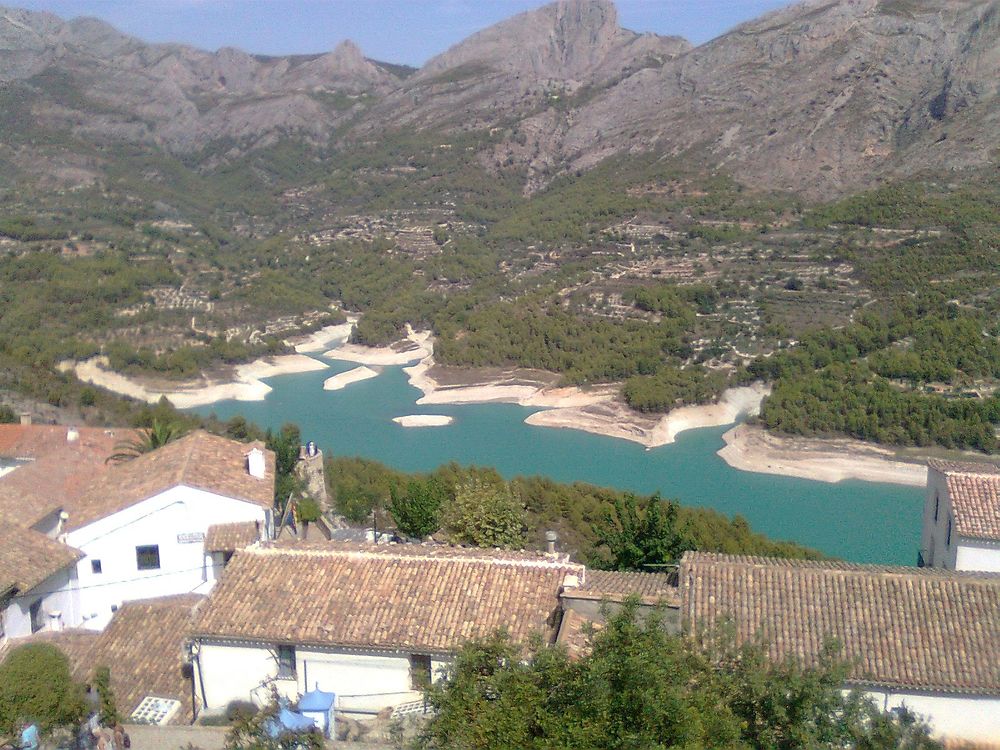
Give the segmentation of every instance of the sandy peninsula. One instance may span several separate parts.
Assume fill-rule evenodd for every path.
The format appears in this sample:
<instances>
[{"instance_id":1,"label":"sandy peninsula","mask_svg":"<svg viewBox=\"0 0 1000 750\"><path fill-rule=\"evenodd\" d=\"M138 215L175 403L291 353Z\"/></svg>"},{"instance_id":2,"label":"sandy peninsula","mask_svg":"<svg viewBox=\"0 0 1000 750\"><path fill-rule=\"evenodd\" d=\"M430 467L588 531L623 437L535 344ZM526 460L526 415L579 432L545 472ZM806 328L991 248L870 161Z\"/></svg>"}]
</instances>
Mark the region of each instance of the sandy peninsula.
<instances>
[{"instance_id":1,"label":"sandy peninsula","mask_svg":"<svg viewBox=\"0 0 1000 750\"><path fill-rule=\"evenodd\" d=\"M324 381L323 388L329 391L340 390L351 384L373 378L378 376L379 372L363 365L331 377Z\"/></svg>"},{"instance_id":2,"label":"sandy peninsula","mask_svg":"<svg viewBox=\"0 0 1000 750\"><path fill-rule=\"evenodd\" d=\"M404 427L429 427L446 426L452 424L454 421L453 417L442 415L407 415L394 418L392 421Z\"/></svg>"},{"instance_id":3,"label":"sandy peninsula","mask_svg":"<svg viewBox=\"0 0 1000 750\"><path fill-rule=\"evenodd\" d=\"M286 342L294 346L295 353L313 353L322 352L329 348L333 343L343 341L349 337L358 318L357 316L348 316L346 322L339 324L324 327L300 339L294 339Z\"/></svg>"},{"instance_id":4,"label":"sandy peninsula","mask_svg":"<svg viewBox=\"0 0 1000 750\"><path fill-rule=\"evenodd\" d=\"M851 439L816 439L776 436L755 425L740 424L723 435L726 445L717 453L732 467L746 471L796 477L833 483L848 479L890 483L912 486L926 486L926 464L897 460L894 453L887 449Z\"/></svg>"},{"instance_id":5,"label":"sandy peninsula","mask_svg":"<svg viewBox=\"0 0 1000 750\"><path fill-rule=\"evenodd\" d=\"M432 350L431 331L416 332L408 326L407 338L390 346L382 347L370 347L346 342L335 348L325 352L324 357L354 362L364 365L372 365L387 366L408 364L429 356Z\"/></svg>"},{"instance_id":6,"label":"sandy peninsula","mask_svg":"<svg viewBox=\"0 0 1000 750\"><path fill-rule=\"evenodd\" d=\"M223 400L256 401L263 400L272 389L262 379L279 375L300 373L327 369L327 364L302 354L273 356L236 366L229 377L205 377L194 380L178 382L131 377L109 370L107 357L95 357L82 362L64 362L59 367L64 370L72 370L80 380L138 400L155 403L165 396L177 408L183 409L201 406Z\"/></svg>"},{"instance_id":7,"label":"sandy peninsula","mask_svg":"<svg viewBox=\"0 0 1000 750\"><path fill-rule=\"evenodd\" d=\"M597 403L567 408L555 408L530 415L525 421L530 425L575 429L636 442L648 448L654 448L674 442L676 435L686 430L730 424L742 417L758 413L762 399L769 393L769 388L760 383L750 386L727 389L715 404L680 407L661 417L644 415L630 409L611 393L607 399Z\"/></svg>"}]
</instances>

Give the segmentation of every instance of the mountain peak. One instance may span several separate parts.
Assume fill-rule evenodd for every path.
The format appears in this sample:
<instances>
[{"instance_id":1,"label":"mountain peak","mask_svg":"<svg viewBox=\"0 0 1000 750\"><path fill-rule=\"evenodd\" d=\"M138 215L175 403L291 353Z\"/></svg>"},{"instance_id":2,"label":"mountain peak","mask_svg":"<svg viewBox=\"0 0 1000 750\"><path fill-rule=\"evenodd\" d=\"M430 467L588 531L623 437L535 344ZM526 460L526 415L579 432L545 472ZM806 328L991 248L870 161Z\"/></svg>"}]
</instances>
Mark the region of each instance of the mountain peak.
<instances>
[{"instance_id":1,"label":"mountain peak","mask_svg":"<svg viewBox=\"0 0 1000 750\"><path fill-rule=\"evenodd\" d=\"M421 70L420 77L427 78L438 76L445 70L471 65L509 73L532 80L549 79L571 81L589 80L598 69L622 62L620 52L641 36L619 27L616 6L609 0L559 0L540 8L520 14L481 31L429 61ZM645 35L648 39L664 39L666 55L677 53L677 40Z\"/></svg>"}]
</instances>

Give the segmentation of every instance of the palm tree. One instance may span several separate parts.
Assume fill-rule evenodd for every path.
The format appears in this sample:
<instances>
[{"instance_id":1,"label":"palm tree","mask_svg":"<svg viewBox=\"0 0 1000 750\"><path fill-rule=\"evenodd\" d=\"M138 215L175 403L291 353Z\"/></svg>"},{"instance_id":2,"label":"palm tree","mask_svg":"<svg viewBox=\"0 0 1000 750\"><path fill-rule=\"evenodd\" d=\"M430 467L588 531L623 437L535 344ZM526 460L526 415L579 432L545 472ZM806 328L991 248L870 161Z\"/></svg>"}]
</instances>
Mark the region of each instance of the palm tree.
<instances>
[{"instance_id":1,"label":"palm tree","mask_svg":"<svg viewBox=\"0 0 1000 750\"><path fill-rule=\"evenodd\" d=\"M119 442L115 447L115 452L106 459L106 463L126 461L157 449L183 436L187 432L179 423L163 422L154 418L151 427L140 431L133 439Z\"/></svg>"}]
</instances>

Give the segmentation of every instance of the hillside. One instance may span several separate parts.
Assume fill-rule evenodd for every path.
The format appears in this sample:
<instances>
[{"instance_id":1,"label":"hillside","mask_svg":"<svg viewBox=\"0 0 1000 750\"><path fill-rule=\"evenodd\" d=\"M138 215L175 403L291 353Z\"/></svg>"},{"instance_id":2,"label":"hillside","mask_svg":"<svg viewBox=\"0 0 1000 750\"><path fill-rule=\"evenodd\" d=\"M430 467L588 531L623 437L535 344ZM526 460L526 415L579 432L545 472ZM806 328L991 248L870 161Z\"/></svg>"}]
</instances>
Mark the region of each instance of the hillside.
<instances>
[{"instance_id":1,"label":"hillside","mask_svg":"<svg viewBox=\"0 0 1000 750\"><path fill-rule=\"evenodd\" d=\"M57 384L29 373L104 352L115 370L178 379L285 349L288 336L360 313L356 342L382 345L402 336L407 324L434 329L438 362L455 367L546 368L570 384L622 383L622 398L632 409L660 413L679 403L711 401L725 386L761 376L777 385L763 418L774 429L808 434L845 433L871 440L993 449L1000 415L997 313L1000 308L1000 188L996 165L1000 140L1000 0L811 0L754 21L704 45L624 30L607 0L563 0L482 30L414 71L368 59L350 42L325 55L264 58L225 48L213 54L178 45L146 45L102 23L0 9L0 351L6 387L55 404L80 395L64 375ZM832 407L849 400L851 419Z\"/></svg>"}]
</instances>

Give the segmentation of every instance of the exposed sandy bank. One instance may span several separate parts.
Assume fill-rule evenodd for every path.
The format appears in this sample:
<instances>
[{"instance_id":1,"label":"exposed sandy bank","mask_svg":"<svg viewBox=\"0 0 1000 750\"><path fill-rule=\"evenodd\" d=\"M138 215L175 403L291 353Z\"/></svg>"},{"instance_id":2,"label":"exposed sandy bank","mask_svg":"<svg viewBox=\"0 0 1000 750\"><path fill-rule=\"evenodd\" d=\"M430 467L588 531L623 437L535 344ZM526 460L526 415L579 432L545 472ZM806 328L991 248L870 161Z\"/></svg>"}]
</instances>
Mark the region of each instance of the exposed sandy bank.
<instances>
[{"instance_id":1,"label":"exposed sandy bank","mask_svg":"<svg viewBox=\"0 0 1000 750\"><path fill-rule=\"evenodd\" d=\"M742 416L758 413L763 397L770 391L763 383L750 386L729 389L724 392L717 403L699 406L687 406L676 409L661 417L652 417L633 411L612 396L603 402L572 408L557 408L532 414L525 421L530 425L575 429L636 442L648 448L653 448L672 443L678 433L691 429L731 424Z\"/></svg>"},{"instance_id":2,"label":"exposed sandy bank","mask_svg":"<svg viewBox=\"0 0 1000 750\"><path fill-rule=\"evenodd\" d=\"M442 415L407 415L394 418L392 421L404 427L429 427L444 426L452 424L454 420L453 417Z\"/></svg>"},{"instance_id":3,"label":"exposed sandy bank","mask_svg":"<svg viewBox=\"0 0 1000 750\"><path fill-rule=\"evenodd\" d=\"M376 377L379 373L365 366L360 366L327 379L324 383L323 388L329 391L338 390L342 389L351 384Z\"/></svg>"},{"instance_id":4,"label":"exposed sandy bank","mask_svg":"<svg viewBox=\"0 0 1000 750\"><path fill-rule=\"evenodd\" d=\"M323 356L330 358L354 362L365 365L398 365L407 364L424 358L430 355L433 347L430 332L414 332L412 328L408 328L408 337L401 342L385 347L371 347L347 343L326 352Z\"/></svg>"},{"instance_id":5,"label":"exposed sandy bank","mask_svg":"<svg viewBox=\"0 0 1000 750\"><path fill-rule=\"evenodd\" d=\"M272 389L260 379L279 375L300 373L325 369L328 365L305 355L295 354L265 358L235 367L230 378L205 378L177 383L170 381L134 378L110 371L106 357L95 357L80 363L62 363L61 369L74 371L78 379L114 392L154 404L165 396L178 408L185 409L230 399L245 401L263 400Z\"/></svg>"},{"instance_id":6,"label":"exposed sandy bank","mask_svg":"<svg viewBox=\"0 0 1000 750\"><path fill-rule=\"evenodd\" d=\"M297 353L311 353L322 352L330 347L332 343L346 340L350 335L354 325L358 319L357 316L348 316L347 321L344 323L325 327L302 338L291 339L288 343L292 344Z\"/></svg>"},{"instance_id":7,"label":"exposed sandy bank","mask_svg":"<svg viewBox=\"0 0 1000 750\"><path fill-rule=\"evenodd\" d=\"M826 440L775 436L757 426L740 424L722 436L727 444L717 453L731 466L745 471L798 477L831 483L849 479L917 486L926 486L926 464L897 461L891 451L859 441L847 439Z\"/></svg>"}]
</instances>

